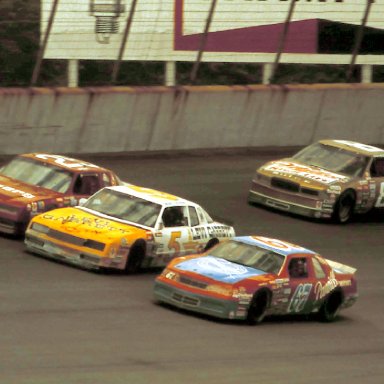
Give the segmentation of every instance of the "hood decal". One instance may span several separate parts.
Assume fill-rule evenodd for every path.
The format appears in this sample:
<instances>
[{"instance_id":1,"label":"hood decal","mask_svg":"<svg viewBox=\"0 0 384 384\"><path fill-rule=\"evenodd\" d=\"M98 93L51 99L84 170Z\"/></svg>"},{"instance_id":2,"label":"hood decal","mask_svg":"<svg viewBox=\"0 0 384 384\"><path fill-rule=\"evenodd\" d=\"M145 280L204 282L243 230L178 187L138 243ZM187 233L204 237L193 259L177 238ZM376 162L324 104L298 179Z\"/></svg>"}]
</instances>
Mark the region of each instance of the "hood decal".
<instances>
[{"instance_id":1,"label":"hood decal","mask_svg":"<svg viewBox=\"0 0 384 384\"><path fill-rule=\"evenodd\" d=\"M324 184L330 184L337 181L344 182L348 180L349 178L345 176L329 171L306 165L287 161L278 161L267 165L263 167L263 171L264 170L272 172L277 175L286 176L297 176Z\"/></svg>"},{"instance_id":2,"label":"hood decal","mask_svg":"<svg viewBox=\"0 0 384 384\"><path fill-rule=\"evenodd\" d=\"M202 257L194 258L190 260L184 261L175 266L180 270L193 272L216 280L225 283L235 283L246 278L265 274L265 272L249 267L230 262L224 259L211 256L204 256Z\"/></svg>"},{"instance_id":3,"label":"hood decal","mask_svg":"<svg viewBox=\"0 0 384 384\"><path fill-rule=\"evenodd\" d=\"M42 214L43 220L50 220L59 222L64 225L69 227L67 229L81 226L95 231L103 231L118 232L124 234L128 234L133 232L130 230L128 225L120 225L113 221L91 216L71 214L64 215L60 216L56 216L53 212L58 210L53 211Z\"/></svg>"},{"instance_id":4,"label":"hood decal","mask_svg":"<svg viewBox=\"0 0 384 384\"><path fill-rule=\"evenodd\" d=\"M18 195L19 198L20 196L27 199L32 199L36 197L32 194L21 190L13 187L2 184L0 184L0 190L2 190L8 192L12 194Z\"/></svg>"}]
</instances>

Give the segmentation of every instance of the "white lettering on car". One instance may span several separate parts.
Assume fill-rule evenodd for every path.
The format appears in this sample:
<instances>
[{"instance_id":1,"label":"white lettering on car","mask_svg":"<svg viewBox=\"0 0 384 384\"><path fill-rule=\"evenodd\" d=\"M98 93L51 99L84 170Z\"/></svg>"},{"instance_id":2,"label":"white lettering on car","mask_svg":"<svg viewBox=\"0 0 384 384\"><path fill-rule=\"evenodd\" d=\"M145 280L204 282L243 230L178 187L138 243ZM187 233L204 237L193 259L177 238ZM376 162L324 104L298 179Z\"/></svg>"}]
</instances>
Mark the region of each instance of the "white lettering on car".
<instances>
[{"instance_id":1,"label":"white lettering on car","mask_svg":"<svg viewBox=\"0 0 384 384\"><path fill-rule=\"evenodd\" d=\"M81 169L87 167L95 168L99 168L99 167L93 164L85 162L80 162L73 159L68 158L50 154L37 154L36 157L42 159L48 160L49 159L53 159L55 163L67 168L72 169L78 168Z\"/></svg>"},{"instance_id":2,"label":"white lettering on car","mask_svg":"<svg viewBox=\"0 0 384 384\"><path fill-rule=\"evenodd\" d=\"M294 163L279 161L281 162L276 162L269 165L263 169L279 174L297 176L320 182L326 184L330 184L336 181L346 181L349 179L347 177L337 174L323 170L315 170L309 167L303 165L299 165Z\"/></svg>"},{"instance_id":3,"label":"white lettering on car","mask_svg":"<svg viewBox=\"0 0 384 384\"><path fill-rule=\"evenodd\" d=\"M321 282L317 282L315 289L316 300L320 300L321 299L331 292L333 290L339 285L338 281L334 278L330 278L324 286L323 286Z\"/></svg>"},{"instance_id":4,"label":"white lettering on car","mask_svg":"<svg viewBox=\"0 0 384 384\"><path fill-rule=\"evenodd\" d=\"M31 194L20 190L12 187L0 184L0 189L16 194L18 194L25 198L30 199L36 198L35 197L35 196Z\"/></svg>"}]
</instances>

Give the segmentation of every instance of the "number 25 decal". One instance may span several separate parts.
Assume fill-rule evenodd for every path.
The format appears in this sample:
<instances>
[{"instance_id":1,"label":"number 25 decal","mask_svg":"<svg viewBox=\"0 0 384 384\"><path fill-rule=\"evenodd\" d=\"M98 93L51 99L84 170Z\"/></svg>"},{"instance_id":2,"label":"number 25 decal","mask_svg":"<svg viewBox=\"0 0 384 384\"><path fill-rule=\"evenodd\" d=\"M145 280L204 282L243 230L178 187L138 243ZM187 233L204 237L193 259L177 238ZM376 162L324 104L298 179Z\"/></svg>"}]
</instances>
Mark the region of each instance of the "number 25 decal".
<instances>
[{"instance_id":1,"label":"number 25 decal","mask_svg":"<svg viewBox=\"0 0 384 384\"><path fill-rule=\"evenodd\" d=\"M376 207L384 207L384 183L383 181L380 185L380 188L379 195L376 201L375 206Z\"/></svg>"}]
</instances>

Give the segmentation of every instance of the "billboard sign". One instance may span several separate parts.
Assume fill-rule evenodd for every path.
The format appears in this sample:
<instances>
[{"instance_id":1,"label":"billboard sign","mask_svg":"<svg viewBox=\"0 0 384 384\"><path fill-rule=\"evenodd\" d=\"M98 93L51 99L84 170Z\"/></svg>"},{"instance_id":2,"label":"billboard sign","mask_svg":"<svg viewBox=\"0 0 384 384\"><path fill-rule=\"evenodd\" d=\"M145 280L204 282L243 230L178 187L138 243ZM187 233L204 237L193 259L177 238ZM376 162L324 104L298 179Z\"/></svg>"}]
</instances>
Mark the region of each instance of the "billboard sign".
<instances>
[{"instance_id":1,"label":"billboard sign","mask_svg":"<svg viewBox=\"0 0 384 384\"><path fill-rule=\"evenodd\" d=\"M212 0L137 0L122 60L151 61L194 61L199 48ZM206 41L203 60L222 62L273 62L290 5L291 0L217 0L215 10ZM349 63L355 37L367 6L367 0L297 0L295 6L285 43L281 62L300 63ZM125 26L130 14L132 0L60 0L58 6L44 58L60 59L115 60L121 47ZM384 36L384 3L377 0L372 2L357 63L366 64L384 64L384 47L382 43ZM42 36L47 26L54 0L42 0Z\"/></svg>"}]
</instances>

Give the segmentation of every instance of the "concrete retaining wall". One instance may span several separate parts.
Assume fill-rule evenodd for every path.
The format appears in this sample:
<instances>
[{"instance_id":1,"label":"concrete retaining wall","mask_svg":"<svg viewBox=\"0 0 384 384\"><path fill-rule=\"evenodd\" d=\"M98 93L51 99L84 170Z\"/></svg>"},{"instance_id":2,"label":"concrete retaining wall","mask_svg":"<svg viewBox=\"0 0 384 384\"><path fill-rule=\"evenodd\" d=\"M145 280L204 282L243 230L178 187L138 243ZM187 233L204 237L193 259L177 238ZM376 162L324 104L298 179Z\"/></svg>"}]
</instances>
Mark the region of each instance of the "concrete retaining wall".
<instances>
[{"instance_id":1,"label":"concrete retaining wall","mask_svg":"<svg viewBox=\"0 0 384 384\"><path fill-rule=\"evenodd\" d=\"M384 84L334 85L246 86L158 87L144 87L60 88L0 89L0 154L12 154L36 151L45 151L55 153L93 153L182 150L187 149L280 146L302 146L323 138L349 139L371 144L384 144Z\"/></svg>"}]
</instances>

